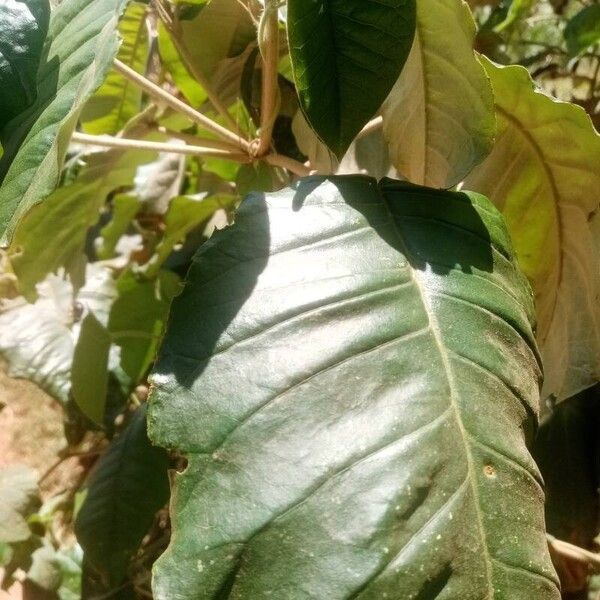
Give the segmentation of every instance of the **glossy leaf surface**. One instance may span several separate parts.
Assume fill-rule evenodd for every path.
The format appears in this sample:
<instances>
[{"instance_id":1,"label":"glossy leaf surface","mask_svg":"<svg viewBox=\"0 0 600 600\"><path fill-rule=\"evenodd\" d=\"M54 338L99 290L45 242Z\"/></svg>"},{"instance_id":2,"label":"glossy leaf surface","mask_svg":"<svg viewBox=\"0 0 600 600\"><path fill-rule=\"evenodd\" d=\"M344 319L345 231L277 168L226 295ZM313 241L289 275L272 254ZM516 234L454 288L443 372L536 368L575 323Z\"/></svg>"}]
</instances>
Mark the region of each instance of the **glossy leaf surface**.
<instances>
[{"instance_id":1,"label":"glossy leaf surface","mask_svg":"<svg viewBox=\"0 0 600 600\"><path fill-rule=\"evenodd\" d=\"M7 123L34 103L37 96L37 71L41 60L44 43L48 28L50 9L49 0L4 0L0 4L0 142L3 138L2 131Z\"/></svg>"},{"instance_id":2,"label":"glossy leaf surface","mask_svg":"<svg viewBox=\"0 0 600 600\"><path fill-rule=\"evenodd\" d=\"M174 480L172 544L154 567L154 592L156 599L325 598L329 600L391 598L494 598L558 600L559 593L547 553L543 517L543 493L539 475L526 447L535 430L540 374L531 325L533 302L527 283L516 267L502 216L481 195L435 191L388 180L378 185L373 179L357 177L305 178L296 187L274 194L253 194L242 203L235 226L218 233L197 253L184 291L176 302L154 375L149 415L150 439L187 455L189 467Z\"/></svg>"}]
</instances>

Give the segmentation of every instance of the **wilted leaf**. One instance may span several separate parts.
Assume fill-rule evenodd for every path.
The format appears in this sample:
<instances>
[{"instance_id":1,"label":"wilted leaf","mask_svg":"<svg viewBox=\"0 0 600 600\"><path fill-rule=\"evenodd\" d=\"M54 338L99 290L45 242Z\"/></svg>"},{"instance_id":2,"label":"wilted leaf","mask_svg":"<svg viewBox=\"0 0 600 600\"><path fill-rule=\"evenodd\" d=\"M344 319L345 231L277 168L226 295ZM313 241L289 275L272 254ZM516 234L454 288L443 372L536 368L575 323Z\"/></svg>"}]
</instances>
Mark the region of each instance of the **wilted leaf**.
<instances>
[{"instance_id":1,"label":"wilted leaf","mask_svg":"<svg viewBox=\"0 0 600 600\"><path fill-rule=\"evenodd\" d=\"M51 276L38 286L38 300L33 304L29 304L22 298L12 302L0 313L0 354L9 364L9 374L13 377L24 378L34 382L51 395L63 402L67 402L70 385L70 369L74 347L74 341L71 329L73 322L72 304L73 300L72 286L57 276Z\"/></svg>"},{"instance_id":2,"label":"wilted leaf","mask_svg":"<svg viewBox=\"0 0 600 600\"><path fill-rule=\"evenodd\" d=\"M110 270L94 265L88 265L85 285L74 298L73 285L57 276L51 275L38 286L38 298L34 304L28 304L23 297L8 302L0 313L0 354L8 363L10 376L31 380L62 403L67 403L71 386L71 368L74 350L80 328L74 315L76 303L84 311L92 312L103 324L107 321L110 308L115 297Z\"/></svg>"},{"instance_id":3,"label":"wilted leaf","mask_svg":"<svg viewBox=\"0 0 600 600\"><path fill-rule=\"evenodd\" d=\"M465 188L486 194L505 215L520 265L528 277L535 292L537 309L537 336L545 366L544 397L568 398L600 379L600 269L589 222L600 201L600 138L583 109L574 105L558 102L536 91L527 71L517 66L502 68L482 58L494 87L499 130L497 141L488 159L474 171L464 184Z\"/></svg>"},{"instance_id":4,"label":"wilted leaf","mask_svg":"<svg viewBox=\"0 0 600 600\"><path fill-rule=\"evenodd\" d=\"M32 535L26 519L39 508L40 504L36 472L25 466L11 466L0 470L0 543L13 543L27 540Z\"/></svg>"},{"instance_id":5,"label":"wilted leaf","mask_svg":"<svg viewBox=\"0 0 600 600\"><path fill-rule=\"evenodd\" d=\"M486 73L474 54L475 25L468 6L463 0L418 0L417 5L417 28L413 48L403 71L383 107L384 131L389 144L392 162L402 176L415 183L441 188L449 188L460 182L490 152L495 132L493 93Z\"/></svg>"},{"instance_id":6,"label":"wilted leaf","mask_svg":"<svg viewBox=\"0 0 600 600\"><path fill-rule=\"evenodd\" d=\"M119 585L124 577L129 560L138 547L151 525L155 514L168 500L169 488L167 475L168 459L164 450L151 446L146 433L146 408L143 404L135 413L126 429L116 438L97 464L87 486L87 495L78 515L75 526L77 537L84 550L86 559L113 586Z\"/></svg>"},{"instance_id":7,"label":"wilted leaf","mask_svg":"<svg viewBox=\"0 0 600 600\"><path fill-rule=\"evenodd\" d=\"M303 0L288 0L288 35L294 76L302 108L309 122L323 141L339 159L343 156L353 139L378 110L395 83L408 57L415 32L415 0L389 0L385 2L358 0L332 0L328 2L307 2Z\"/></svg>"},{"instance_id":8,"label":"wilted leaf","mask_svg":"<svg viewBox=\"0 0 600 600\"><path fill-rule=\"evenodd\" d=\"M177 153L161 153L157 161L139 166L134 180L135 188L135 193L140 201L145 204L147 213L164 214L168 209L170 200L179 193L183 181L185 164L185 156Z\"/></svg>"},{"instance_id":9,"label":"wilted leaf","mask_svg":"<svg viewBox=\"0 0 600 600\"><path fill-rule=\"evenodd\" d=\"M388 180L380 185L366 177L309 178L280 193L250 195L237 213L235 226L216 234L197 254L183 294L174 302L167 335L152 380L155 387L150 399L149 428L153 441L186 454L187 470L175 479L171 545L154 568L154 596L159 600L178 598L325 598L329 600L389 598L451 599L504 597L513 600L557 600L560 596L548 557L543 520L543 493L537 469L527 450L535 429L540 374L530 321L534 309L529 288L514 263L509 238L500 214L482 196L431 190Z\"/></svg>"},{"instance_id":10,"label":"wilted leaf","mask_svg":"<svg viewBox=\"0 0 600 600\"><path fill-rule=\"evenodd\" d=\"M52 11L44 60L38 71L38 97L31 109L21 114L7 126L3 140L4 154L0 162L0 179L4 178L0 190L0 242L4 245L10 241L19 220L26 211L49 195L58 183L61 167L67 148L69 139L85 102L101 84L116 52L118 43L117 34L118 19L128 0L64 0Z\"/></svg>"},{"instance_id":11,"label":"wilted leaf","mask_svg":"<svg viewBox=\"0 0 600 600\"><path fill-rule=\"evenodd\" d=\"M134 117L141 108L142 94L141 89L115 70L111 70L103 84L86 104L82 112L81 119L84 131L91 134L115 134L120 131L129 120ZM148 49L147 28L145 20L147 6L140 2L131 2L124 14L119 26L119 32L122 42L119 49L117 58L131 68L140 73L145 73L148 56Z\"/></svg>"},{"instance_id":12,"label":"wilted leaf","mask_svg":"<svg viewBox=\"0 0 600 600\"><path fill-rule=\"evenodd\" d=\"M37 72L42 56L42 52L48 28L50 9L49 0L4 0L0 4L0 142L3 142L2 130L7 123L33 104L37 96Z\"/></svg>"}]
</instances>

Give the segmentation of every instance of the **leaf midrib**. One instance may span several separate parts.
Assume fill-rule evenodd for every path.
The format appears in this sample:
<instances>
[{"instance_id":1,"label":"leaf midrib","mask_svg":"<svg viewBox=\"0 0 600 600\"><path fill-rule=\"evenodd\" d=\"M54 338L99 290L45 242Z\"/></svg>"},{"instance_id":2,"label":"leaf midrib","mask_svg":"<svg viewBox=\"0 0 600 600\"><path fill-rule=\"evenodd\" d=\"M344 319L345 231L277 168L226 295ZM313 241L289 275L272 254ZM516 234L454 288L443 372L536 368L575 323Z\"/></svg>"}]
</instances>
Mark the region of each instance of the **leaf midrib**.
<instances>
[{"instance_id":1,"label":"leaf midrib","mask_svg":"<svg viewBox=\"0 0 600 600\"><path fill-rule=\"evenodd\" d=\"M377 189L383 204L388 214L402 251L408 262L408 270L421 299L428 321L431 332L443 364L449 390L450 407L454 413L464 450L467 464L467 479L469 480L474 500L477 519L477 527L482 543L486 568L486 578L488 585L487 598L492 599L494 595L492 558L488 549L487 536L483 522L480 497L476 484L476 474L475 465L468 440L468 434L463 422L459 405L457 399L458 394L450 359L443 343L443 336L440 327L421 277L411 265L415 258L410 251L391 211L386 197L378 184Z\"/></svg>"}]
</instances>

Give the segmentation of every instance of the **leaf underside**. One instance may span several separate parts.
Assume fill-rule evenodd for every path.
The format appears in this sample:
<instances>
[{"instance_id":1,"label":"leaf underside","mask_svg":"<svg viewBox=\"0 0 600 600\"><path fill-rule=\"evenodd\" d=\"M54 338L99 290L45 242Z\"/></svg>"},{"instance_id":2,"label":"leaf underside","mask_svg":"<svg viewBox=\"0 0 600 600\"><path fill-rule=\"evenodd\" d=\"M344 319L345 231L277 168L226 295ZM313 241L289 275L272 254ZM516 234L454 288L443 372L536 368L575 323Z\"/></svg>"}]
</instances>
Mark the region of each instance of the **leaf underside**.
<instances>
[{"instance_id":1,"label":"leaf underside","mask_svg":"<svg viewBox=\"0 0 600 600\"><path fill-rule=\"evenodd\" d=\"M410 52L415 30L415 0L324 0L320 1L288 0L288 36L295 81L303 111L311 125L322 140L339 158L343 156L353 139L380 107L395 83Z\"/></svg>"},{"instance_id":2,"label":"leaf underside","mask_svg":"<svg viewBox=\"0 0 600 600\"><path fill-rule=\"evenodd\" d=\"M296 188L273 194L249 196L240 207L235 226L218 233L197 254L183 294L174 302L171 320L153 377L149 414L149 433L154 442L187 455L188 470L176 476L171 509L173 528L171 546L154 567L154 592L157 599L373 599L377 598L555 600L560 597L545 543L542 490L538 473L526 447L535 427L540 373L531 327L532 300L529 288L516 267L502 217L484 197L474 194L440 192L389 180L378 185L373 179L356 176L303 179Z\"/></svg>"},{"instance_id":3,"label":"leaf underside","mask_svg":"<svg viewBox=\"0 0 600 600\"><path fill-rule=\"evenodd\" d=\"M476 28L470 9L463 0L419 0L417 7L417 31L409 59L382 108L384 133L390 148L391 161L405 179L417 184L447 189L456 185L489 154L495 134L494 100L490 83L473 50Z\"/></svg>"},{"instance_id":4,"label":"leaf underside","mask_svg":"<svg viewBox=\"0 0 600 600\"><path fill-rule=\"evenodd\" d=\"M581 107L555 100L537 91L526 69L518 66L501 67L481 57L495 91L498 131L496 142L488 158L471 173L464 183L465 188L485 194L504 215L513 241L520 266L529 279L536 298L537 338L543 359L545 376L543 398L554 396L561 401L600 381L600 279L599 256L592 227L600 202L600 135L595 131L590 118Z\"/></svg>"}]
</instances>

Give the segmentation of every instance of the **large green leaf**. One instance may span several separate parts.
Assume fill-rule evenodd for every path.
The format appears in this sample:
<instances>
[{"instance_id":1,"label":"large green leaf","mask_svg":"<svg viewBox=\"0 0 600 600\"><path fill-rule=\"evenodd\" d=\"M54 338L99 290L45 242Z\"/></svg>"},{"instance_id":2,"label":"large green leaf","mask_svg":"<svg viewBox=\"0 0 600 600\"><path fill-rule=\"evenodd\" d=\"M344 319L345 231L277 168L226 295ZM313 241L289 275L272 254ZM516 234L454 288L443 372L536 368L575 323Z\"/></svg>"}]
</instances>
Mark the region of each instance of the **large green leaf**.
<instances>
[{"instance_id":1,"label":"large green leaf","mask_svg":"<svg viewBox=\"0 0 600 600\"><path fill-rule=\"evenodd\" d=\"M494 88L498 123L498 136L491 154L466 180L465 188L486 194L503 213L507 221L521 267L529 278L536 296L538 328L537 335L545 365L544 398L553 395L560 399L569 397L600 380L600 269L589 222L600 203L600 138L583 108L559 102L536 91L527 71L517 66L502 68L482 58Z\"/></svg>"},{"instance_id":2,"label":"large green leaf","mask_svg":"<svg viewBox=\"0 0 600 600\"><path fill-rule=\"evenodd\" d=\"M483 68L474 54L475 25L468 6L463 0L419 0L417 4L417 31L409 60L383 107L384 129L390 148L390 154L393 164L404 177L412 182L442 188L449 188L460 182L490 151L495 133L494 104L491 86Z\"/></svg>"},{"instance_id":3,"label":"large green leaf","mask_svg":"<svg viewBox=\"0 0 600 600\"><path fill-rule=\"evenodd\" d=\"M87 103L82 111L81 118L84 131L93 134L114 134L120 131L128 121L136 115L141 108L142 96L141 89L115 70L111 70L103 84ZM122 40L118 53L118 59L139 73L145 73L148 56L147 26L145 18L147 6L140 2L131 2L124 14L119 26L119 33Z\"/></svg>"},{"instance_id":4,"label":"large green leaf","mask_svg":"<svg viewBox=\"0 0 600 600\"><path fill-rule=\"evenodd\" d=\"M111 445L96 466L88 484L86 498L78 514L75 527L78 540L84 549L86 558L112 588L116 587L124 577L129 560L140 544L151 525L155 514L168 500L169 488L167 473L168 458L164 450L151 446L146 433L146 408L143 404L134 414L128 426Z\"/></svg>"},{"instance_id":5,"label":"large green leaf","mask_svg":"<svg viewBox=\"0 0 600 600\"><path fill-rule=\"evenodd\" d=\"M3 180L0 190L0 243L5 244L10 240L19 219L27 210L50 194L58 182L62 163L70 136L85 102L103 81L117 49L118 42L117 29L119 16L129 0L64 0L52 11L47 39L45 55L38 71L38 97L32 107L11 121L6 127L3 139L4 154L0 163L0 176Z\"/></svg>"},{"instance_id":6,"label":"large green leaf","mask_svg":"<svg viewBox=\"0 0 600 600\"><path fill-rule=\"evenodd\" d=\"M50 9L49 0L3 0L0 4L0 143L3 139L2 130L7 123L32 105L37 96L37 71L41 60L44 43L48 28Z\"/></svg>"},{"instance_id":7,"label":"large green leaf","mask_svg":"<svg viewBox=\"0 0 600 600\"><path fill-rule=\"evenodd\" d=\"M474 194L441 192L389 180L379 185L373 179L358 177L306 178L296 188L247 198L238 213L235 226L215 235L197 254L184 292L174 303L171 320L154 376L149 418L151 440L187 455L188 469L174 480L171 545L155 566L154 589L156 599L371 599L375 598L557 600L560 596L547 553L543 517L543 493L539 475L526 447L535 430L540 373L530 321L533 311L531 292L515 264L503 218L484 197Z\"/></svg>"},{"instance_id":8,"label":"large green leaf","mask_svg":"<svg viewBox=\"0 0 600 600\"><path fill-rule=\"evenodd\" d=\"M308 2L304 0L288 0L288 35L294 75L302 107L308 120L319 136L340 159L354 138L380 107L396 81L409 54L415 31L415 0L388 0L384 2L359 0L324 0Z\"/></svg>"}]
</instances>

